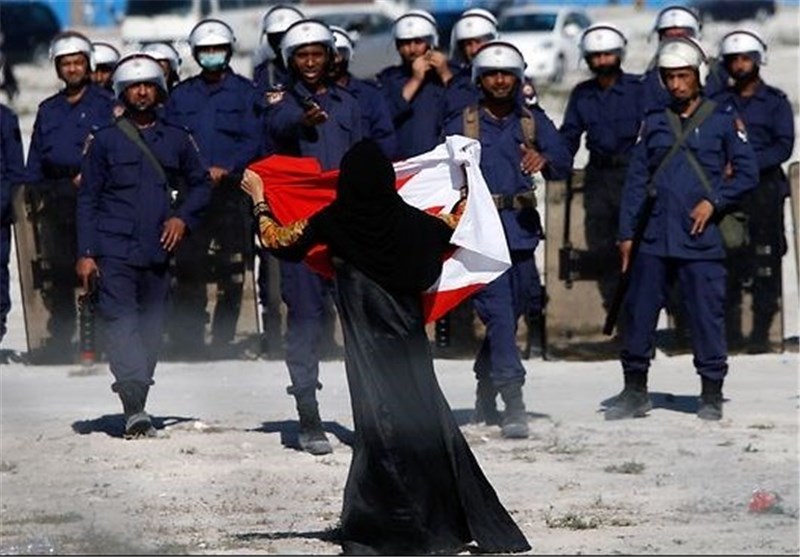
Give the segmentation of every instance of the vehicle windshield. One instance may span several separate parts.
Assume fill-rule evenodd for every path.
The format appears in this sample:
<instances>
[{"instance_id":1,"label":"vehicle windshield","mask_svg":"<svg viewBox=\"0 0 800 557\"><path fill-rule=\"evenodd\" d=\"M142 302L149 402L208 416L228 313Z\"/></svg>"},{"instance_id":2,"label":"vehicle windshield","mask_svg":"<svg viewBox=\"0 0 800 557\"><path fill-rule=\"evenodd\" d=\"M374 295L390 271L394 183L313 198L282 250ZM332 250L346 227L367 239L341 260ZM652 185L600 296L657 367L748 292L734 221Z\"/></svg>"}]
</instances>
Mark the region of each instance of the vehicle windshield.
<instances>
[{"instance_id":1,"label":"vehicle windshield","mask_svg":"<svg viewBox=\"0 0 800 557\"><path fill-rule=\"evenodd\" d=\"M557 17L557 13L532 13L530 14L511 14L501 17L498 23L498 30L502 35L502 32L536 31L541 32L551 31L555 28Z\"/></svg>"},{"instance_id":2,"label":"vehicle windshield","mask_svg":"<svg viewBox=\"0 0 800 557\"><path fill-rule=\"evenodd\" d=\"M179 15L183 15L191 12L192 0L161 0L157 1L149 0L127 0L126 15L135 16Z\"/></svg>"}]
</instances>

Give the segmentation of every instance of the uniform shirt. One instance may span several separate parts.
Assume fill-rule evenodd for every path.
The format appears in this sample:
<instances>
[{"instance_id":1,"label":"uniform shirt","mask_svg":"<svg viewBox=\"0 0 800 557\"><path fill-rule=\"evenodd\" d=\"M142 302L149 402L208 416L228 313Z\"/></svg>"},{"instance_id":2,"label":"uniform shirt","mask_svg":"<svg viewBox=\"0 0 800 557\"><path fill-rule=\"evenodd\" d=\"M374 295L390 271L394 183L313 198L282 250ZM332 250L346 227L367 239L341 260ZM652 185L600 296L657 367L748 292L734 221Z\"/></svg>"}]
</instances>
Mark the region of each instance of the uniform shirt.
<instances>
[{"instance_id":1,"label":"uniform shirt","mask_svg":"<svg viewBox=\"0 0 800 557\"><path fill-rule=\"evenodd\" d=\"M176 209L171 208L168 184L159 174L143 151L114 124L98 130L89 142L81 171L82 179L77 198L77 236L79 257L111 257L124 260L130 264L146 266L166 261L170 254L161 248L160 239L165 221L172 216L178 217L191 229L197 225L210 196L211 184L208 172L201 160L196 143L184 129L157 120L153 126L140 130L141 137L158 159L167 175L173 180L177 178L183 179L187 185L185 198Z\"/></svg>"},{"instance_id":2,"label":"uniform shirt","mask_svg":"<svg viewBox=\"0 0 800 557\"><path fill-rule=\"evenodd\" d=\"M253 76L252 80L257 90L259 95L263 96L268 91L279 84L286 84L289 80L289 75L287 70L282 66L276 65L272 59L266 59L256 66L253 70Z\"/></svg>"},{"instance_id":3,"label":"uniform shirt","mask_svg":"<svg viewBox=\"0 0 800 557\"><path fill-rule=\"evenodd\" d=\"M357 78L350 74L345 88L357 99L362 115L362 130L365 138L374 139L379 145L386 156L391 160L395 159L397 155L397 145L395 131L386 101L377 83Z\"/></svg>"},{"instance_id":4,"label":"uniform shirt","mask_svg":"<svg viewBox=\"0 0 800 557\"><path fill-rule=\"evenodd\" d=\"M780 165L789 159L792 153L795 138L793 110L784 92L761 82L752 97L741 97L732 87L715 95L714 99L721 104L730 103L745 122L749 140L756 154L760 171L766 171Z\"/></svg>"},{"instance_id":5,"label":"uniform shirt","mask_svg":"<svg viewBox=\"0 0 800 557\"><path fill-rule=\"evenodd\" d=\"M4 104L0 104L0 222L4 225L10 224L12 212L12 202L13 188L24 182L24 156L18 119L15 113Z\"/></svg>"},{"instance_id":6,"label":"uniform shirt","mask_svg":"<svg viewBox=\"0 0 800 557\"><path fill-rule=\"evenodd\" d=\"M311 95L301 83L294 83L288 89L275 94L267 111L267 132L276 152L283 155L313 157L318 160L323 170L338 169L342 157L349 148L363 137L361 112L358 102L350 92L335 85L329 85L324 93ZM301 124L305 112L300 101L310 97L327 113L329 119L318 125L309 127Z\"/></svg>"},{"instance_id":7,"label":"uniform shirt","mask_svg":"<svg viewBox=\"0 0 800 557\"><path fill-rule=\"evenodd\" d=\"M398 65L383 69L376 77L388 104L389 110L396 132L399 159L405 159L429 151L440 143L445 106L445 87L433 71L429 71L420 87L410 102L406 101L401 94L403 88L412 75L410 69L402 65Z\"/></svg>"},{"instance_id":8,"label":"uniform shirt","mask_svg":"<svg viewBox=\"0 0 800 557\"><path fill-rule=\"evenodd\" d=\"M684 146L693 153L710 181L712 192L707 191L683 153L678 151L653 181L656 198L645 229L640 247L641 252L663 257L693 259L722 260L727 255L714 217L703 233L691 237L692 220L689 214L699 202L706 199L712 203L717 216L732 205L747 191L756 186L758 178L756 158L743 125L730 106L719 106L687 139ZM646 115L639 141L634 148L622 197L618 238L622 240L632 239L637 220L646 198L648 181L675 140L665 110L653 110ZM733 165L733 177L729 180L723 180L723 170L727 161Z\"/></svg>"},{"instance_id":9,"label":"uniform shirt","mask_svg":"<svg viewBox=\"0 0 800 557\"><path fill-rule=\"evenodd\" d=\"M571 92L562 124L559 130L573 157L578 151L582 134L586 132L586 148L592 154L606 157L615 156L627 157L635 143L644 114L643 84L640 76L622 73L613 85L604 90L600 86L597 78L589 79L578 84Z\"/></svg>"},{"instance_id":10,"label":"uniform shirt","mask_svg":"<svg viewBox=\"0 0 800 557\"><path fill-rule=\"evenodd\" d=\"M262 154L262 105L254 85L247 79L227 70L220 83L208 84L199 74L176 85L165 107L166 121L189 130L199 146L202 158L207 167L218 166L234 174L240 174L248 165Z\"/></svg>"},{"instance_id":11,"label":"uniform shirt","mask_svg":"<svg viewBox=\"0 0 800 557\"><path fill-rule=\"evenodd\" d=\"M479 127L481 150L481 170L492 194L509 195L525 192L531 190L531 177L523 174L520 168L522 154L520 146L525 140L521 124L521 105L517 110L502 120L495 119L482 108L479 112ZM533 115L535 124L535 147L549 161L542 173L546 179L565 179L571 171L572 159L563 141L554 125L540 107L528 108ZM535 211L504 209L499 212L511 251L534 249L541 234L541 229L538 215ZM445 123L445 135L463 134L463 118L457 114Z\"/></svg>"},{"instance_id":12,"label":"uniform shirt","mask_svg":"<svg viewBox=\"0 0 800 557\"><path fill-rule=\"evenodd\" d=\"M113 119L114 102L104 90L92 84L87 86L86 91L77 103L70 105L63 90L42 102L39 106L30 142L26 172L26 183L35 184L47 178L60 177L71 177L77 174L79 170L85 141L90 132L110 123ZM56 170L60 175L53 176Z\"/></svg>"}]
</instances>

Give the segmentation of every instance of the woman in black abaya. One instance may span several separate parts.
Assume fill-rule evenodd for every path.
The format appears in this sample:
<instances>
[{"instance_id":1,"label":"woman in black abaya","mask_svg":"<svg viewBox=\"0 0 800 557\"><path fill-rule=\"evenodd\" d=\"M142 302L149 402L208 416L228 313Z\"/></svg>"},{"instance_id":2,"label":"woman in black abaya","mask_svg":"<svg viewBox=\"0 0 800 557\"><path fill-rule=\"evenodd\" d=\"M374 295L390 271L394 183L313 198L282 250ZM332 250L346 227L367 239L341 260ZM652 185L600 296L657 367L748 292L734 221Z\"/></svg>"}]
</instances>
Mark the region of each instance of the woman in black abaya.
<instances>
[{"instance_id":1,"label":"woman in black abaya","mask_svg":"<svg viewBox=\"0 0 800 557\"><path fill-rule=\"evenodd\" d=\"M438 277L459 214L432 216L406 204L396 192L394 169L375 142L367 140L354 145L342 160L335 201L308 219L282 227L273 220L264 201L261 179L248 170L241 186L252 196L262 244L278 256L299 261L314 245L328 244L335 272L335 300L343 328L346 368L355 428L352 460L344 494L340 528L342 548L345 554L409 554L458 553L474 542L482 552L521 552L531 547L498 499L460 431L435 376L420 296Z\"/></svg>"}]
</instances>

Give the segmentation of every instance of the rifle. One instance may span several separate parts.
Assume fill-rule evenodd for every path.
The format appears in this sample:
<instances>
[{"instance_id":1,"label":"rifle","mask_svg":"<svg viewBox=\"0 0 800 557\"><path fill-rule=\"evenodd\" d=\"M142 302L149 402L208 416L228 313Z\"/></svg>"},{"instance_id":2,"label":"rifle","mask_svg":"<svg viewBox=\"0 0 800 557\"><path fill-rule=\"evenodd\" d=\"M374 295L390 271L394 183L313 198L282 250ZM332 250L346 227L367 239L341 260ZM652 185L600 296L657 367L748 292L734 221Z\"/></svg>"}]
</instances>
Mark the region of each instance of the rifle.
<instances>
[{"instance_id":1,"label":"rifle","mask_svg":"<svg viewBox=\"0 0 800 557\"><path fill-rule=\"evenodd\" d=\"M713 113L717 105L714 101L704 100L681 130L673 129L676 140L665 155L649 179L646 185L647 196L634 231L633 242L627 269L621 276L619 281L603 327L603 333L608 336L612 335L629 283L634 261L656 199L655 178L661 172L668 162L681 148L690 134ZM670 115L668 107L666 111L668 121L670 119Z\"/></svg>"},{"instance_id":2,"label":"rifle","mask_svg":"<svg viewBox=\"0 0 800 557\"><path fill-rule=\"evenodd\" d=\"M79 324L79 340L80 360L82 365L89 366L96 362L95 321L95 317L98 294L97 279L97 275L93 274L89 277L88 284L88 290L78 296Z\"/></svg>"},{"instance_id":3,"label":"rifle","mask_svg":"<svg viewBox=\"0 0 800 557\"><path fill-rule=\"evenodd\" d=\"M655 191L649 188L647 196L635 228L632 242L632 246L627 267L624 273L620 277L615 290L611 305L607 314L603 329L603 333L608 336L612 335L617 321L622 304L630 282L630 277L633 266L633 262L636 256L656 198Z\"/></svg>"}]
</instances>

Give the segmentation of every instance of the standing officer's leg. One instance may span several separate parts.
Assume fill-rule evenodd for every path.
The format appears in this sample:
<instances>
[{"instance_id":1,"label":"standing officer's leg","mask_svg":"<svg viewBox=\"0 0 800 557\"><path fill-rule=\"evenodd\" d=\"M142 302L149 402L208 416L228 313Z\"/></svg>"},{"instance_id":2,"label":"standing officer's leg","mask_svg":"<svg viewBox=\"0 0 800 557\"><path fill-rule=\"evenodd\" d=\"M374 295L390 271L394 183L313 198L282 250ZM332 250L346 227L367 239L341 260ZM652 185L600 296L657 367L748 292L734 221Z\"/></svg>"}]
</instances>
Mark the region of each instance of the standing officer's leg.
<instances>
[{"instance_id":1,"label":"standing officer's leg","mask_svg":"<svg viewBox=\"0 0 800 557\"><path fill-rule=\"evenodd\" d=\"M153 384L153 376L162 342L165 312L168 302L170 282L170 276L167 265L160 265L148 269L144 274L140 291L140 329L147 356L149 379L149 384Z\"/></svg>"},{"instance_id":2,"label":"standing officer's leg","mask_svg":"<svg viewBox=\"0 0 800 557\"><path fill-rule=\"evenodd\" d=\"M502 432L504 437L513 438L527 437L529 433L525 408L522 396L522 388L525 378L525 372L516 342L517 318L513 292L512 275L520 270L515 265L485 287L474 298L474 306L479 317L486 326L486 334L478 354L474 367L478 383L478 399L477 406L482 408L488 421L491 416L495 393L499 391L505 404L505 411L502 421ZM494 392L488 392L487 378ZM530 271L530 267L525 267L523 271Z\"/></svg>"},{"instance_id":3,"label":"standing officer's leg","mask_svg":"<svg viewBox=\"0 0 800 557\"><path fill-rule=\"evenodd\" d=\"M6 333L6 319L11 307L10 292L9 267L10 251L10 224L2 224L0 227L0 342Z\"/></svg>"},{"instance_id":4,"label":"standing officer's leg","mask_svg":"<svg viewBox=\"0 0 800 557\"><path fill-rule=\"evenodd\" d=\"M722 391L723 381L728 371L725 329L725 308L726 272L723 261L687 261L682 263L679 269L678 276L686 313L690 321L695 367L701 378L702 391L698 414L699 418L707 420L719 420L722 416Z\"/></svg>"},{"instance_id":5,"label":"standing officer's leg","mask_svg":"<svg viewBox=\"0 0 800 557\"><path fill-rule=\"evenodd\" d=\"M99 312L104 321L104 330L106 337L106 349L110 368L115 380L112 386L112 391L117 392L122 403L126 421L126 435L135 436L154 433L150 419L144 411L144 406L151 380L150 365L142 333L139 310L140 294L144 270L127 265L121 261L110 258L104 258L99 261Z\"/></svg>"},{"instance_id":6,"label":"standing officer's leg","mask_svg":"<svg viewBox=\"0 0 800 557\"><path fill-rule=\"evenodd\" d=\"M625 320L623 329L623 348L621 352L621 362L624 374L624 389L612 404L605 410L605 419L612 420L644 416L652 407L647 388L648 371L654 348L655 332L659 313L664 305L668 289L667 261L663 258L647 254L639 253L633 263L629 285L624 304L625 310L621 314Z\"/></svg>"},{"instance_id":7,"label":"standing officer's leg","mask_svg":"<svg viewBox=\"0 0 800 557\"><path fill-rule=\"evenodd\" d=\"M322 454L331 453L332 449L322 426L315 391L322 386L318 381L319 371L319 348L324 310L323 299L326 287L324 279L309 269L305 264L280 261L282 296L287 308L286 361L292 385L286 390L295 397L300 423L299 443L302 449L313 454Z\"/></svg>"}]
</instances>

